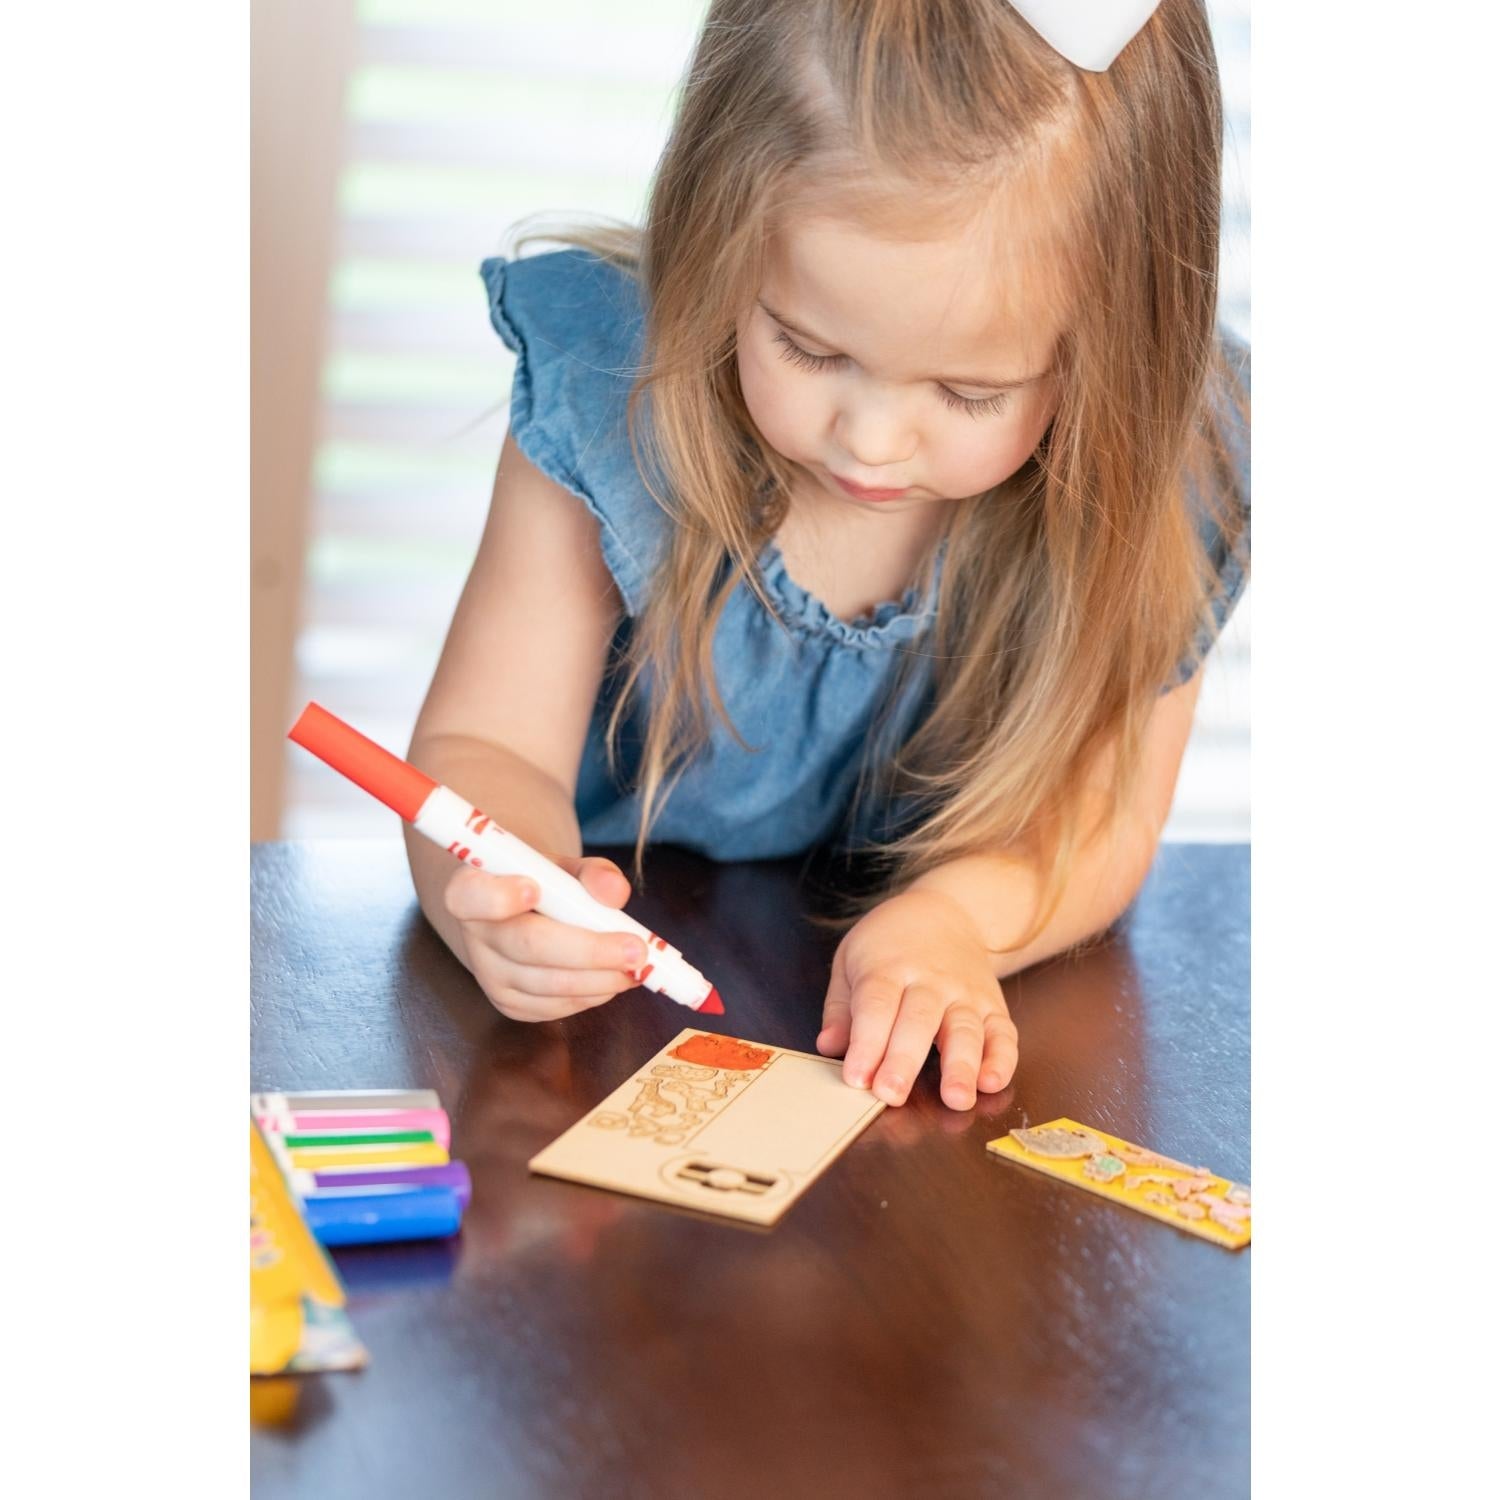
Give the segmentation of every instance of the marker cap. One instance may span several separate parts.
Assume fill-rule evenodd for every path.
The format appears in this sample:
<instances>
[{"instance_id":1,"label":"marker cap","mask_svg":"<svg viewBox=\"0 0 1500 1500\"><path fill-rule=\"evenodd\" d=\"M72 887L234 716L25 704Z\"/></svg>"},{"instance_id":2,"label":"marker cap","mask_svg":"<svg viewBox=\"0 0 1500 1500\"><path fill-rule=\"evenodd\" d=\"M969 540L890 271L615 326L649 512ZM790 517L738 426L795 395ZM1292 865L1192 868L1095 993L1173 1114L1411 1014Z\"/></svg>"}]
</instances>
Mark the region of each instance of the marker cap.
<instances>
[{"instance_id":1,"label":"marker cap","mask_svg":"<svg viewBox=\"0 0 1500 1500\"><path fill-rule=\"evenodd\" d=\"M412 822L438 783L371 740L317 704L310 702L289 732L289 737L399 814L405 821Z\"/></svg>"}]
</instances>

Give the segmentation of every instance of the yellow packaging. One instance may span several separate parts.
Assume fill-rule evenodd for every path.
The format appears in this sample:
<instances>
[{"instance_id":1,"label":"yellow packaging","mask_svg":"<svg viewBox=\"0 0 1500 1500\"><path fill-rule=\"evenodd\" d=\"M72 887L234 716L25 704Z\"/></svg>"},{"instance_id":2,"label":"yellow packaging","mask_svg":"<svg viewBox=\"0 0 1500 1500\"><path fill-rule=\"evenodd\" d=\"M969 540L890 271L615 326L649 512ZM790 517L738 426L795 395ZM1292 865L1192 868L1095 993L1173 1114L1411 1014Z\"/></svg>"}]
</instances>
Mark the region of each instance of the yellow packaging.
<instances>
[{"instance_id":1,"label":"yellow packaging","mask_svg":"<svg viewBox=\"0 0 1500 1500\"><path fill-rule=\"evenodd\" d=\"M344 1293L332 1265L302 1220L285 1180L253 1117L250 1122L250 1213L251 1374L259 1375L362 1368L369 1356L355 1334L344 1310Z\"/></svg>"}]
</instances>

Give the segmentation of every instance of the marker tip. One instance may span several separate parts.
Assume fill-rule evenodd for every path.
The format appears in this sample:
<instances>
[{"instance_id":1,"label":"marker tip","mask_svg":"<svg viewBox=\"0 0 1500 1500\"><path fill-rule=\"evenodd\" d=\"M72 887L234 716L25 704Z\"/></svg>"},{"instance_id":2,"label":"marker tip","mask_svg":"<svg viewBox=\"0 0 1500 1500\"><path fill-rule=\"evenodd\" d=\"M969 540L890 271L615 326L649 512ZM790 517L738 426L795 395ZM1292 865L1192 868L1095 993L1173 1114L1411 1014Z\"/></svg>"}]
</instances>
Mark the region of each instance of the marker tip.
<instances>
[{"instance_id":1,"label":"marker tip","mask_svg":"<svg viewBox=\"0 0 1500 1500\"><path fill-rule=\"evenodd\" d=\"M724 1014L725 1008L716 988L712 988L706 998L698 1008L699 1013L713 1014L718 1015Z\"/></svg>"}]
</instances>

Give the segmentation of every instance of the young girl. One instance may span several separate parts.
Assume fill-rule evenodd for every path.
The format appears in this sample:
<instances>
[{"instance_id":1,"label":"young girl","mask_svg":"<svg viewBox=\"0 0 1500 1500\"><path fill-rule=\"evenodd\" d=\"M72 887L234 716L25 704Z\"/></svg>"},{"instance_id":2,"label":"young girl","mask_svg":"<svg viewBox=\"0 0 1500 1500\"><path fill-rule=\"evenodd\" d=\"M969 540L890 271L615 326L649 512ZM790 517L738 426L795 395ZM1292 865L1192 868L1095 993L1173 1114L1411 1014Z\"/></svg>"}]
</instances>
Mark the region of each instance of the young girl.
<instances>
[{"instance_id":1,"label":"young girl","mask_svg":"<svg viewBox=\"0 0 1500 1500\"><path fill-rule=\"evenodd\" d=\"M1019 1056L1000 981L1103 930L1126 908L1151 864L1193 717L1201 660L1242 588L1248 547L1247 352L1215 329L1222 104L1202 0L1164 0L1103 72L1072 63L1003 0L716 0L709 11L640 235L483 267L495 329L518 356L510 421L484 534L409 753L618 907L631 887L614 863L580 856L584 843L668 841L729 861L831 847L876 853L885 883L837 947L816 1044L855 1085L902 1104L935 1040L944 1102L959 1110L1009 1083ZM477 872L412 838L412 872L425 914L507 1017L550 1021L631 988L641 944L544 919L529 882ZM1048 35L1047 3L1021 6Z\"/></svg>"}]
</instances>

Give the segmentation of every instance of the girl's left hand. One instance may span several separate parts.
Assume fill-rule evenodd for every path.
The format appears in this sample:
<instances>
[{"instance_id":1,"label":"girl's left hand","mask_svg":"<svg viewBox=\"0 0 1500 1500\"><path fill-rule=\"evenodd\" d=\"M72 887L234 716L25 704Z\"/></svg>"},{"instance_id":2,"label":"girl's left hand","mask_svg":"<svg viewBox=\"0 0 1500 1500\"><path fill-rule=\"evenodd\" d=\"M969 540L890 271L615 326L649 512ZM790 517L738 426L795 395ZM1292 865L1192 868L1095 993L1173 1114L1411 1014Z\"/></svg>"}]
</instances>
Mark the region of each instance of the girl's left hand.
<instances>
[{"instance_id":1,"label":"girl's left hand","mask_svg":"<svg viewBox=\"0 0 1500 1500\"><path fill-rule=\"evenodd\" d=\"M951 898L931 890L910 890L889 898L864 916L845 936L836 952L817 1047L825 1056L844 1054L843 1078L851 1086L870 1089L889 1105L904 1103L935 1039L941 1053L942 1099L952 1109L968 1110L976 1103L976 1089L996 1093L1010 1082L1018 1062L1017 1036L987 950L971 918Z\"/></svg>"}]
</instances>

